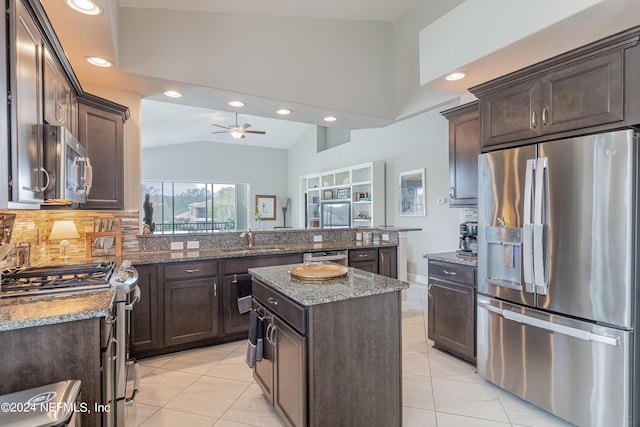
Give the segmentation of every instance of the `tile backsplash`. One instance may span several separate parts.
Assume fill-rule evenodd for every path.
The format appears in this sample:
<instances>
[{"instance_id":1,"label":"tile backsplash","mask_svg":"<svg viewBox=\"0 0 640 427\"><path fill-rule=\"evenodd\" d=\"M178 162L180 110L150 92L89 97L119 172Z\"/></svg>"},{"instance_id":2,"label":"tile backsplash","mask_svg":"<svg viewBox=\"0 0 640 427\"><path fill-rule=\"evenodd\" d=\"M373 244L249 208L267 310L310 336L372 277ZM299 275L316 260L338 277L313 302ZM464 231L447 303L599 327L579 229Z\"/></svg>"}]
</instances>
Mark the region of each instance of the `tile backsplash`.
<instances>
[{"instance_id":1,"label":"tile backsplash","mask_svg":"<svg viewBox=\"0 0 640 427\"><path fill-rule=\"evenodd\" d=\"M60 263L59 254L59 243L48 241L54 221L59 220L73 220L80 236L78 239L69 240L70 246L70 259L65 263L82 263L92 260L85 253L85 240L87 232L93 231L93 225L96 220L105 219L112 220L121 219L122 231L123 252L138 252L138 241L137 236L140 232L139 211L61 210L0 210L0 213L11 213L16 215L15 221L10 243L11 249L6 259L0 263L0 268L6 268L16 265L16 249L19 243L26 242L31 244L30 264L34 266Z\"/></svg>"}]
</instances>

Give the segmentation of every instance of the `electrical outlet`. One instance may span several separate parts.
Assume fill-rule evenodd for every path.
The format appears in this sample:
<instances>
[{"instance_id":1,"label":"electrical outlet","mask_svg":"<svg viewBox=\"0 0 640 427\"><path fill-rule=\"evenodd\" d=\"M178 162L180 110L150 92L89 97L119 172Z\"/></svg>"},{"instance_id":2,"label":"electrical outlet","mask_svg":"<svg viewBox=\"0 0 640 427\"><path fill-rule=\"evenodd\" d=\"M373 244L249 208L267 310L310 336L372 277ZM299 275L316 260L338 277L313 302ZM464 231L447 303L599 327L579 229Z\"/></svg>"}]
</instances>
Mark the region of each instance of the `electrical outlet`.
<instances>
[{"instance_id":1,"label":"electrical outlet","mask_svg":"<svg viewBox=\"0 0 640 427\"><path fill-rule=\"evenodd\" d=\"M171 242L171 250L183 250L184 248L184 242Z\"/></svg>"},{"instance_id":2,"label":"electrical outlet","mask_svg":"<svg viewBox=\"0 0 640 427\"><path fill-rule=\"evenodd\" d=\"M187 249L198 249L199 247L199 241L187 241Z\"/></svg>"},{"instance_id":3,"label":"electrical outlet","mask_svg":"<svg viewBox=\"0 0 640 427\"><path fill-rule=\"evenodd\" d=\"M437 197L436 199L436 203L439 204L444 204L446 202L446 198L444 197Z\"/></svg>"},{"instance_id":4,"label":"electrical outlet","mask_svg":"<svg viewBox=\"0 0 640 427\"><path fill-rule=\"evenodd\" d=\"M321 242L323 241L322 236L323 235L314 235L313 237L313 241L317 243L317 242Z\"/></svg>"},{"instance_id":5,"label":"electrical outlet","mask_svg":"<svg viewBox=\"0 0 640 427\"><path fill-rule=\"evenodd\" d=\"M384 241L388 241L390 240L389 235L388 233L385 233L381 234L381 240Z\"/></svg>"}]
</instances>

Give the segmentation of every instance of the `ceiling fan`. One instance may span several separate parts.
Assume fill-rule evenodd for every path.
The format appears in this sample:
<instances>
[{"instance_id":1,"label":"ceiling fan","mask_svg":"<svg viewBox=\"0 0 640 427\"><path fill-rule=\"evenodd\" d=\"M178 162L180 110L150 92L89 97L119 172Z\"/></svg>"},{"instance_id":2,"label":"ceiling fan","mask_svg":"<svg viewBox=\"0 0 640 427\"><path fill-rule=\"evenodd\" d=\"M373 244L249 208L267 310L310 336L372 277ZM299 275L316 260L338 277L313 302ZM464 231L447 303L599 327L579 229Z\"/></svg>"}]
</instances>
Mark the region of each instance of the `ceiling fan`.
<instances>
[{"instance_id":1,"label":"ceiling fan","mask_svg":"<svg viewBox=\"0 0 640 427\"><path fill-rule=\"evenodd\" d=\"M240 125L238 123L238 113L235 113L236 117L235 125L227 126L215 124L211 125L226 129L224 131L220 131L212 132L213 134L222 133L229 133L234 139L238 139L245 138L245 133L250 134L267 134L263 131L247 130L251 125L247 123Z\"/></svg>"}]
</instances>

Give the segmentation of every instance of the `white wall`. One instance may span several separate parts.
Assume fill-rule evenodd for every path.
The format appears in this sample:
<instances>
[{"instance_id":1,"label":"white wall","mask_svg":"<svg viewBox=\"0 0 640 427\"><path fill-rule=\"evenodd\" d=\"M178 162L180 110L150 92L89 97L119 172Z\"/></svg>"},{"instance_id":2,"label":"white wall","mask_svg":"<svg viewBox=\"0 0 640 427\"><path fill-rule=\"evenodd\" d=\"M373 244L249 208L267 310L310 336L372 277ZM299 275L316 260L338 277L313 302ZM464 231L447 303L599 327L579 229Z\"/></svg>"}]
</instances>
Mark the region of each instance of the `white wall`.
<instances>
[{"instance_id":1,"label":"white wall","mask_svg":"<svg viewBox=\"0 0 640 427\"><path fill-rule=\"evenodd\" d=\"M289 194L292 199L291 209L292 225L302 227L300 176L382 159L386 165L386 216L388 225L419 228L423 230L408 233L408 270L411 275L426 276L426 261L422 254L454 250L458 241L458 226L460 222L460 209L450 209L447 204L436 204L436 197L448 197L449 182L448 177L448 121L436 111L431 111L383 128L352 131L352 142L321 152L316 154L315 132L308 131L289 151ZM398 207L399 173L418 168L426 168L426 217L412 217L400 216ZM455 105L442 106L442 110Z\"/></svg>"},{"instance_id":2,"label":"white wall","mask_svg":"<svg viewBox=\"0 0 640 427\"><path fill-rule=\"evenodd\" d=\"M274 195L278 197L286 195L288 190L287 161L287 151L282 149L274 149L236 144L229 144L210 142L198 142L192 143L142 149L142 180L164 180L233 183L245 183L249 185L250 191L249 202L252 210L255 205L255 195ZM261 221L262 228L272 228L283 224L281 210L279 204L276 209L276 221ZM258 224L250 214L249 225L257 230ZM141 204L140 188L138 184L138 200Z\"/></svg>"}]
</instances>

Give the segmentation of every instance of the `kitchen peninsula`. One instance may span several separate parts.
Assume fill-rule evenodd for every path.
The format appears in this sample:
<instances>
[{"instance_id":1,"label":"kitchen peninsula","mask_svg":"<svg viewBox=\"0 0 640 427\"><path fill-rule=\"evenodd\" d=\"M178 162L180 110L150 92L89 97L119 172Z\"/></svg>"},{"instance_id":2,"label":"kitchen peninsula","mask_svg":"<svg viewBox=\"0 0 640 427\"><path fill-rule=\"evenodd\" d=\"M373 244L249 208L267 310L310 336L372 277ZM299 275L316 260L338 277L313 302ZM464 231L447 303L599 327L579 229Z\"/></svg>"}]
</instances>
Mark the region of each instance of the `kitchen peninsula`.
<instances>
[{"instance_id":1,"label":"kitchen peninsula","mask_svg":"<svg viewBox=\"0 0 640 427\"><path fill-rule=\"evenodd\" d=\"M398 426L402 425L401 317L401 290L410 287L406 282L352 268L346 268L346 276L324 281L313 281L290 276L289 272L293 265L249 268L253 281L253 294L256 309L265 320L265 358L255 364L254 377L285 422L291 426L347 425Z\"/></svg>"}]
</instances>

